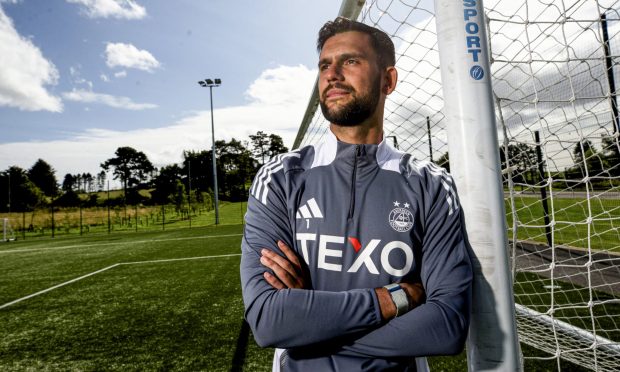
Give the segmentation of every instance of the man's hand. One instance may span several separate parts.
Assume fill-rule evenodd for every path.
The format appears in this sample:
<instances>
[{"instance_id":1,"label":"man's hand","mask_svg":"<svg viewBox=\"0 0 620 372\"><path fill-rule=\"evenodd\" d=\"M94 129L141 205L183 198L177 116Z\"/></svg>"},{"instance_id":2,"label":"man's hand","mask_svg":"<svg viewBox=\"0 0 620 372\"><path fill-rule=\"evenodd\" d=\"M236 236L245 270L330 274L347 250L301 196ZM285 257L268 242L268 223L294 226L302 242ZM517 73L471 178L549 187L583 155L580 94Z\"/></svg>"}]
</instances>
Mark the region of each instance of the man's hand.
<instances>
[{"instance_id":1,"label":"man's hand","mask_svg":"<svg viewBox=\"0 0 620 372\"><path fill-rule=\"evenodd\" d=\"M382 317L385 320L390 320L396 316L397 309L387 289L383 287L375 289L379 303ZM409 310L413 309L421 304L425 301L425 291L421 283L409 283L401 282L400 285L406 293L409 304Z\"/></svg>"},{"instance_id":2,"label":"man's hand","mask_svg":"<svg viewBox=\"0 0 620 372\"><path fill-rule=\"evenodd\" d=\"M277 244L281 251L285 254L286 258L268 249L262 249L261 254L260 263L273 271L275 275L268 272L263 273L265 280L276 289L294 288L305 289L310 282L307 277L298 257L295 252L291 249L282 241L278 241Z\"/></svg>"}]
</instances>

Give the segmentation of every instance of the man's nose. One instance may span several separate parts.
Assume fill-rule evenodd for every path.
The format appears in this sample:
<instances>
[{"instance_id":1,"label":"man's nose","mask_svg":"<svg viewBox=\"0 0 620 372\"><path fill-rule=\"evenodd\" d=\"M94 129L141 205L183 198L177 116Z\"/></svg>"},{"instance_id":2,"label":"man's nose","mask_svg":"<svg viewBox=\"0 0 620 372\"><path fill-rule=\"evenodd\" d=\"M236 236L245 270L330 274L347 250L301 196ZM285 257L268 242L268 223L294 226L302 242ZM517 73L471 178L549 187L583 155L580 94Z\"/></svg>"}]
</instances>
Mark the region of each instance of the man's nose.
<instances>
[{"instance_id":1,"label":"man's nose","mask_svg":"<svg viewBox=\"0 0 620 372\"><path fill-rule=\"evenodd\" d=\"M343 80L342 70L342 67L338 64L331 64L327 69L325 72L325 77L328 82Z\"/></svg>"}]
</instances>

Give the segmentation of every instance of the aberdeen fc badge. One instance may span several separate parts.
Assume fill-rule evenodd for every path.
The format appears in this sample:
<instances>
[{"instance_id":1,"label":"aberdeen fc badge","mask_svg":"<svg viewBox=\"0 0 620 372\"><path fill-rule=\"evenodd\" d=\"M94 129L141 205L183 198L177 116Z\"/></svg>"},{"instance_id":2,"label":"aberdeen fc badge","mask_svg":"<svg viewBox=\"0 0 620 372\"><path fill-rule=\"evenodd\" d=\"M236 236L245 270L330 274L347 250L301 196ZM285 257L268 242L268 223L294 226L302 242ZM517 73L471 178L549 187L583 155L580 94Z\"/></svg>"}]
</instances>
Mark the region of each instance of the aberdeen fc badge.
<instances>
[{"instance_id":1,"label":"aberdeen fc badge","mask_svg":"<svg viewBox=\"0 0 620 372\"><path fill-rule=\"evenodd\" d=\"M396 200L394 203L395 208L390 212L389 217L389 224L395 231L400 232L404 232L409 231L412 227L414 222L414 218L412 213L410 212L408 203L404 203L404 208L400 207L400 203Z\"/></svg>"}]
</instances>

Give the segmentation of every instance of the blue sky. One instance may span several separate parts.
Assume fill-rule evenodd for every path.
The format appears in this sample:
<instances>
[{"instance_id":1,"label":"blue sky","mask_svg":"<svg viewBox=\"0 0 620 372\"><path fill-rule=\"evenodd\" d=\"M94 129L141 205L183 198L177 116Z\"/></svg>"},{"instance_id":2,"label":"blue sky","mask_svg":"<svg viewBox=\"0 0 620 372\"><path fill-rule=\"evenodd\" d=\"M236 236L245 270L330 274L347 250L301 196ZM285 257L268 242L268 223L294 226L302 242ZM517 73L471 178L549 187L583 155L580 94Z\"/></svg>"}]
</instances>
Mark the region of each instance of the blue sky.
<instances>
[{"instance_id":1,"label":"blue sky","mask_svg":"<svg viewBox=\"0 0 620 372\"><path fill-rule=\"evenodd\" d=\"M216 139L243 139L259 130L281 135L290 147L304 112L316 74L316 34L322 23L337 16L340 4L339 0L150 0L0 0L0 88L0 171L12 165L28 168L39 158L46 160L56 169L59 181L67 173L98 172L100 163L112 156L118 146L131 146L146 153L156 167L180 161L182 150L198 150L211 148L209 90L199 86L196 81L206 78L221 78L223 84L213 90Z\"/></svg>"}]
</instances>

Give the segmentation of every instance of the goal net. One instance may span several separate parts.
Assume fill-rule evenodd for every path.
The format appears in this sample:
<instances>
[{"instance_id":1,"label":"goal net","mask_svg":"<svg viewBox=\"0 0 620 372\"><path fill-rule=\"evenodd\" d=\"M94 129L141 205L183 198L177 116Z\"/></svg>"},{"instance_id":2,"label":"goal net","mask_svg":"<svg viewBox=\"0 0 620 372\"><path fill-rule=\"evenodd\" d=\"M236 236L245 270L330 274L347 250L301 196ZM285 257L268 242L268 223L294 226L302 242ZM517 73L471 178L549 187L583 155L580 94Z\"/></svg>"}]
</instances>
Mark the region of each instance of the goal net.
<instances>
[{"instance_id":1,"label":"goal net","mask_svg":"<svg viewBox=\"0 0 620 372\"><path fill-rule=\"evenodd\" d=\"M14 231L11 226L10 221L8 218L3 218L1 219L2 225L2 240L0 241L6 242L15 240L15 236Z\"/></svg>"},{"instance_id":2,"label":"goal net","mask_svg":"<svg viewBox=\"0 0 620 372\"><path fill-rule=\"evenodd\" d=\"M519 340L541 351L535 355L524 354L524 358L556 359L559 370L561 358L598 371L616 370L620 364L620 152L616 90L620 82L620 1L586 0L484 0L497 124L497 146L501 161L517 324ZM449 169L449 156L442 86L440 68L433 0L366 0L357 20L385 30L395 42L399 77L397 90L387 98L384 126L385 138L401 150L412 153L416 158L432 161ZM328 124L321 114L314 94L293 147L319 142L328 130Z\"/></svg>"}]
</instances>

